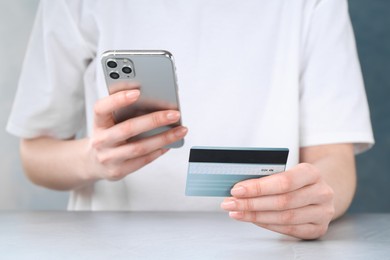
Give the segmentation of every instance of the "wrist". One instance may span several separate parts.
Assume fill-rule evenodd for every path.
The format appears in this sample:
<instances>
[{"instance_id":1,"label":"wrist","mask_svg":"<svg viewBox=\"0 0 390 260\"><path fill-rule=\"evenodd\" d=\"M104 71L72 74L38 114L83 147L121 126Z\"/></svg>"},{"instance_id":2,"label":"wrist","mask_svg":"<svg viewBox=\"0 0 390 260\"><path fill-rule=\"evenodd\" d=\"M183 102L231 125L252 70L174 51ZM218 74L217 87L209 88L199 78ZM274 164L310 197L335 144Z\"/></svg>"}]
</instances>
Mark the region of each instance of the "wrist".
<instances>
[{"instance_id":1,"label":"wrist","mask_svg":"<svg viewBox=\"0 0 390 260\"><path fill-rule=\"evenodd\" d=\"M102 179L98 173L99 172L96 165L93 149L91 147L89 138L86 138L78 140L80 147L81 154L80 155L81 162L80 163L79 174L81 181L81 186L93 183L101 179Z\"/></svg>"}]
</instances>

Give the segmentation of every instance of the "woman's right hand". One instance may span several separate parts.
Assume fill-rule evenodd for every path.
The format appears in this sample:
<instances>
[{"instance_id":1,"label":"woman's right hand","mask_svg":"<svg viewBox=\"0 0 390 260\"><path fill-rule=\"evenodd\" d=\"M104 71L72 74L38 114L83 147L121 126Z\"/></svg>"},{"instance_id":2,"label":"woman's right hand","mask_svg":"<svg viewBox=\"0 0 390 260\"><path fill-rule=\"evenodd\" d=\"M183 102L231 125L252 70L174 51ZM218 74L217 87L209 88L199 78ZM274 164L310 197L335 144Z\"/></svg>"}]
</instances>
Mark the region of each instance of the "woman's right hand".
<instances>
[{"instance_id":1,"label":"woman's right hand","mask_svg":"<svg viewBox=\"0 0 390 260\"><path fill-rule=\"evenodd\" d=\"M89 140L87 150L87 171L90 179L97 180L101 179L114 180L119 180L156 159L168 150L163 147L182 139L188 131L186 127L179 126L157 135L131 142L128 139L144 132L179 121L180 117L179 111L173 110L167 110L155 112L126 120L116 125L114 121L113 112L121 108L132 104L138 99L140 94L138 89L120 91L97 101L94 107L94 117L93 132Z\"/></svg>"}]
</instances>

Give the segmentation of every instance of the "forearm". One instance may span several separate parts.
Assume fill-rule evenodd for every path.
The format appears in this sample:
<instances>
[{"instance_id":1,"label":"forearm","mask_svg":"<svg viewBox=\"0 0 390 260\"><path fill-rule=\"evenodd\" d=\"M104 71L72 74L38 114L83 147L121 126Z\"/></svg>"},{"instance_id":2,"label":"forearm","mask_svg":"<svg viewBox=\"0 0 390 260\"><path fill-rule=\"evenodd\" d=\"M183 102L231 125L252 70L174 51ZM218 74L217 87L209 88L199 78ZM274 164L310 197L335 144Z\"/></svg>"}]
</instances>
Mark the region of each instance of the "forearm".
<instances>
[{"instance_id":1,"label":"forearm","mask_svg":"<svg viewBox=\"0 0 390 260\"><path fill-rule=\"evenodd\" d=\"M335 214L333 220L343 215L350 205L354 196L356 185L356 172L353 148L353 144L335 144L333 145L325 145L302 148L300 154L301 162L311 163L312 164L319 169L324 179L329 186L331 186L334 192L334 200Z\"/></svg>"},{"instance_id":2,"label":"forearm","mask_svg":"<svg viewBox=\"0 0 390 260\"><path fill-rule=\"evenodd\" d=\"M46 137L21 140L21 157L26 174L35 184L56 190L68 190L75 189L102 179L114 181L120 180L129 174L150 163L168 151L165 147L184 138L188 128L181 126L176 127L156 135L131 142L127 142L131 138L145 132L175 123L180 119L180 112L173 110L159 111L127 120L118 124L114 123L113 112L132 104L138 99L139 94L138 90L119 92L97 101L95 108L93 132L89 138L77 140L62 140Z\"/></svg>"},{"instance_id":3,"label":"forearm","mask_svg":"<svg viewBox=\"0 0 390 260\"><path fill-rule=\"evenodd\" d=\"M47 137L42 137L35 139L25 139L21 141L20 148L21 156L24 169L26 174L33 183L52 189L61 190L72 190L95 181L88 174L86 163L87 150L86 150L88 139L72 140L59 140Z\"/></svg>"}]
</instances>

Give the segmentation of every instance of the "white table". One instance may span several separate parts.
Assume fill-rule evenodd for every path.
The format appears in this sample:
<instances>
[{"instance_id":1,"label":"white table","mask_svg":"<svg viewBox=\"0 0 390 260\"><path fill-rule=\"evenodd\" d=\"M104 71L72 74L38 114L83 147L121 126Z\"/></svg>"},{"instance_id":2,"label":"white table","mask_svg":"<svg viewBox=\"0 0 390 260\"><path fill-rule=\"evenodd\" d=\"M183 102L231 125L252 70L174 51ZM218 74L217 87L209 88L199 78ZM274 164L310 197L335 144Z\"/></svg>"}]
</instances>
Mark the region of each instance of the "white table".
<instances>
[{"instance_id":1,"label":"white table","mask_svg":"<svg viewBox=\"0 0 390 260\"><path fill-rule=\"evenodd\" d=\"M9 212L0 212L0 259L190 259L344 259L390 259L390 214L371 214L349 215L333 223L327 235L317 241L302 241L265 230L251 224L239 222L228 218L226 214L216 213L179 213L169 212L165 213L93 212Z\"/></svg>"}]
</instances>

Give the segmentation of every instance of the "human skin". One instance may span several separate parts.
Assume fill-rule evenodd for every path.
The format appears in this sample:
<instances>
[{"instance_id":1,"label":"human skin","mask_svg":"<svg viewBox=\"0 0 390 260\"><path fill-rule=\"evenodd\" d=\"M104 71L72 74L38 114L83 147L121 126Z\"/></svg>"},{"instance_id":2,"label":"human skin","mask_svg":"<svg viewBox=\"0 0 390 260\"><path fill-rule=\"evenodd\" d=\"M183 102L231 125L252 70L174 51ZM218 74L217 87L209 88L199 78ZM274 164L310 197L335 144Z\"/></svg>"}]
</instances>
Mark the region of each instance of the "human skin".
<instances>
[{"instance_id":1,"label":"human skin","mask_svg":"<svg viewBox=\"0 0 390 260\"><path fill-rule=\"evenodd\" d=\"M267 229L302 239L317 239L326 233L331 221L343 215L351 203L356 187L356 174L353 148L352 144L330 144L301 148L300 157L301 163L284 172L277 174L257 179L247 180L236 184L231 191L232 197L226 198L221 206L224 210L228 211L231 218L241 221L250 222Z\"/></svg>"},{"instance_id":2,"label":"human skin","mask_svg":"<svg viewBox=\"0 0 390 260\"><path fill-rule=\"evenodd\" d=\"M134 118L118 124L114 123L113 112L122 107L132 104L139 98L139 90L128 90L119 92L99 100L94 107L94 124L91 136L83 139L60 140L45 136L21 141L21 157L25 171L30 180L38 185L57 190L73 190L103 179L113 181L119 180L151 162L167 152L166 145L173 143L185 137L188 128L180 126L158 135L133 142L126 141L131 137L152 129L177 122L181 114L174 110L165 110ZM232 190L232 197L225 199L221 206L233 218L241 221L252 222L259 226L288 235L304 239L314 239L326 234L330 221L340 216L346 211L352 200L356 184L356 178L353 148L352 144L332 144L300 148L300 163L286 172L258 179L244 181L235 185Z\"/></svg>"},{"instance_id":3,"label":"human skin","mask_svg":"<svg viewBox=\"0 0 390 260\"><path fill-rule=\"evenodd\" d=\"M179 121L180 117L179 111L173 110L167 110L155 112L127 120L118 124L114 123L113 112L120 108L133 104L138 98L140 94L139 90L128 90L119 92L99 100L94 107L94 119L93 132L90 137L82 139L59 140L54 138L44 136L32 139L23 139L20 146L21 156L25 172L31 181L38 185L57 190L72 190L95 182L102 179L114 181L121 179L156 159L168 151L164 147L181 139L187 134L187 127L179 126L157 135L132 142L126 141L130 138L144 132L163 126L172 124Z\"/></svg>"}]
</instances>

